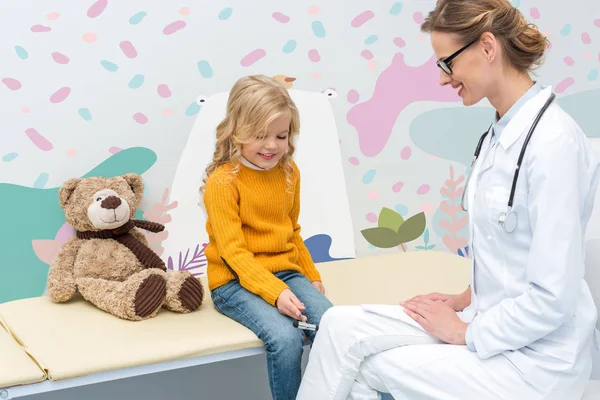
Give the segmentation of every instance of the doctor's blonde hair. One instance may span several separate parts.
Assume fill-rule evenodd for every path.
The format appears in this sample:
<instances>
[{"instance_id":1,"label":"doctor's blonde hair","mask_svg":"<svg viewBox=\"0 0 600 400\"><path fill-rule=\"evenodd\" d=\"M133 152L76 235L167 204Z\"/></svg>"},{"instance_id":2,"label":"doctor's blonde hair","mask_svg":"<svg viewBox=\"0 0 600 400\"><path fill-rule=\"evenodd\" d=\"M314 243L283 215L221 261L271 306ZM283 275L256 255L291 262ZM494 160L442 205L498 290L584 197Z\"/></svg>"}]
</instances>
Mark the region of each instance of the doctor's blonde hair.
<instances>
[{"instance_id":1,"label":"doctor's blonde hair","mask_svg":"<svg viewBox=\"0 0 600 400\"><path fill-rule=\"evenodd\" d=\"M507 62L520 72L528 72L537 68L543 63L545 52L548 47L548 40L538 29L534 24L528 22L520 11L511 5L508 0L438 0L435 9L429 13L421 27L421 32L430 33L434 31L457 34L464 44L478 39L484 32L491 32L500 42Z\"/></svg>"},{"instance_id":2,"label":"doctor's blonde hair","mask_svg":"<svg viewBox=\"0 0 600 400\"><path fill-rule=\"evenodd\" d=\"M290 124L288 138L288 149L277 165L285 171L288 185L292 183L291 176L293 172L292 159L295 150L293 139L299 132L300 124L298 111L286 88L275 80L263 75L253 75L239 79L230 90L225 117L216 128L216 144L212 160L206 169L200 192L203 193L209 176L220 166L230 162L233 166L230 172L235 174L239 171L242 146L255 140L261 140L266 136L269 125L277 118L284 115L290 117Z\"/></svg>"}]
</instances>

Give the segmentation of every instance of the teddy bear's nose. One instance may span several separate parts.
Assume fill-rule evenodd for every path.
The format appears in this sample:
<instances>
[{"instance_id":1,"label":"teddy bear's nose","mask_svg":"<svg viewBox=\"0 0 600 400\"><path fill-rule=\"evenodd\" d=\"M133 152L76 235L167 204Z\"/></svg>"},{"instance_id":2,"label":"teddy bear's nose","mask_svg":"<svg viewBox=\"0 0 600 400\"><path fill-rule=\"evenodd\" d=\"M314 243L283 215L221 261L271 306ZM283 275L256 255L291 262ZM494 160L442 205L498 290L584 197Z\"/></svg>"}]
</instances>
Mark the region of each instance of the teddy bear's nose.
<instances>
[{"instance_id":1,"label":"teddy bear's nose","mask_svg":"<svg viewBox=\"0 0 600 400\"><path fill-rule=\"evenodd\" d=\"M115 209L120 206L122 202L120 198L115 196L109 196L101 202L101 207L105 209Z\"/></svg>"}]
</instances>

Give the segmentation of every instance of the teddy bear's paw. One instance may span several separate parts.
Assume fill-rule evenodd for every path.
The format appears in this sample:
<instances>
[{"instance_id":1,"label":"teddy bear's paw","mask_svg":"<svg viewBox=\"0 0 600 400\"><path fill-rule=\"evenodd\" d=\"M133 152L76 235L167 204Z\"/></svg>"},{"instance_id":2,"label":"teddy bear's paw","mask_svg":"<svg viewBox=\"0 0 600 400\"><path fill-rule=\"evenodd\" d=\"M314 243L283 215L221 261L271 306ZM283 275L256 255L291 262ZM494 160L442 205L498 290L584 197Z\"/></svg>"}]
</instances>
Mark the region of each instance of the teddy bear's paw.
<instances>
[{"instance_id":1,"label":"teddy bear's paw","mask_svg":"<svg viewBox=\"0 0 600 400\"><path fill-rule=\"evenodd\" d=\"M179 292L178 296L182 306L186 308L189 312L197 310L201 306L203 298L203 288L199 280L192 276L186 279L183 284Z\"/></svg>"},{"instance_id":2,"label":"teddy bear's paw","mask_svg":"<svg viewBox=\"0 0 600 400\"><path fill-rule=\"evenodd\" d=\"M166 282L163 276L155 274L152 274L145 278L140 285L135 295L134 304L134 308L136 316L142 318L146 318L152 315L155 311L161 307L166 296Z\"/></svg>"},{"instance_id":3,"label":"teddy bear's paw","mask_svg":"<svg viewBox=\"0 0 600 400\"><path fill-rule=\"evenodd\" d=\"M167 274L167 296L165 300L165 305L169 310L180 313L187 313L197 310L202 304L204 292L203 286L199 280L186 271L169 271Z\"/></svg>"}]
</instances>

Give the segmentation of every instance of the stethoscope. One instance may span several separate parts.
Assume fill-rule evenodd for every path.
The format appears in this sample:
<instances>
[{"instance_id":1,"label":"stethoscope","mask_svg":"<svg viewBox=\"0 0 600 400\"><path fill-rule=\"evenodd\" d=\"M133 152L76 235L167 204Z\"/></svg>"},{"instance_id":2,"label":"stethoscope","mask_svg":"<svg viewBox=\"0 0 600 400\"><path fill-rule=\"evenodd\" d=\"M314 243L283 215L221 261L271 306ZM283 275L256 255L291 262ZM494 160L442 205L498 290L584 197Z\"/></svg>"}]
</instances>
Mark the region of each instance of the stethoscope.
<instances>
[{"instance_id":1,"label":"stethoscope","mask_svg":"<svg viewBox=\"0 0 600 400\"><path fill-rule=\"evenodd\" d=\"M553 92L538 113L528 133L521 149L514 173L511 190L507 207L507 212L500 214L498 222L499 224L506 232L511 233L516 229L518 220L517 215L512 209L516 185L521 165L527 146L534 131L541 117L555 98L555 94ZM491 127L481 136L477 145L471 165L471 171L479 156L483 142ZM464 206L464 198L472 176L470 175L463 191L461 202L461 208L466 212L467 210Z\"/></svg>"}]
</instances>

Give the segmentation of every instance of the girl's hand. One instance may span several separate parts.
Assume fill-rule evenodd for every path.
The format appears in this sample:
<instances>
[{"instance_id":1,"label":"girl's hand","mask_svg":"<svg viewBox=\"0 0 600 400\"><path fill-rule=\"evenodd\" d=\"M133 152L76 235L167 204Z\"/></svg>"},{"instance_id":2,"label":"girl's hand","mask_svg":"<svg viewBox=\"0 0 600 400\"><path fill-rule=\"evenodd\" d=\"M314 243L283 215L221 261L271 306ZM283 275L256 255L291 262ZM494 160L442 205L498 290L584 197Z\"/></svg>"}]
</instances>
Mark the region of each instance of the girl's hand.
<instances>
[{"instance_id":1,"label":"girl's hand","mask_svg":"<svg viewBox=\"0 0 600 400\"><path fill-rule=\"evenodd\" d=\"M276 303L278 310L281 314L286 315L297 320L306 321L307 317L301 314L306 309L303 303L299 301L289 288L282 291L277 300Z\"/></svg>"},{"instance_id":2,"label":"girl's hand","mask_svg":"<svg viewBox=\"0 0 600 400\"><path fill-rule=\"evenodd\" d=\"M426 298L421 299L416 299L408 301L403 304L406 313L418 323L429 333L442 341L450 344L465 345L465 336L468 324L459 319L455 311L445 301L436 301Z\"/></svg>"},{"instance_id":3,"label":"girl's hand","mask_svg":"<svg viewBox=\"0 0 600 400\"><path fill-rule=\"evenodd\" d=\"M316 281L312 282L312 285L323 294L325 294L325 289L323 283L319 281Z\"/></svg>"}]
</instances>

